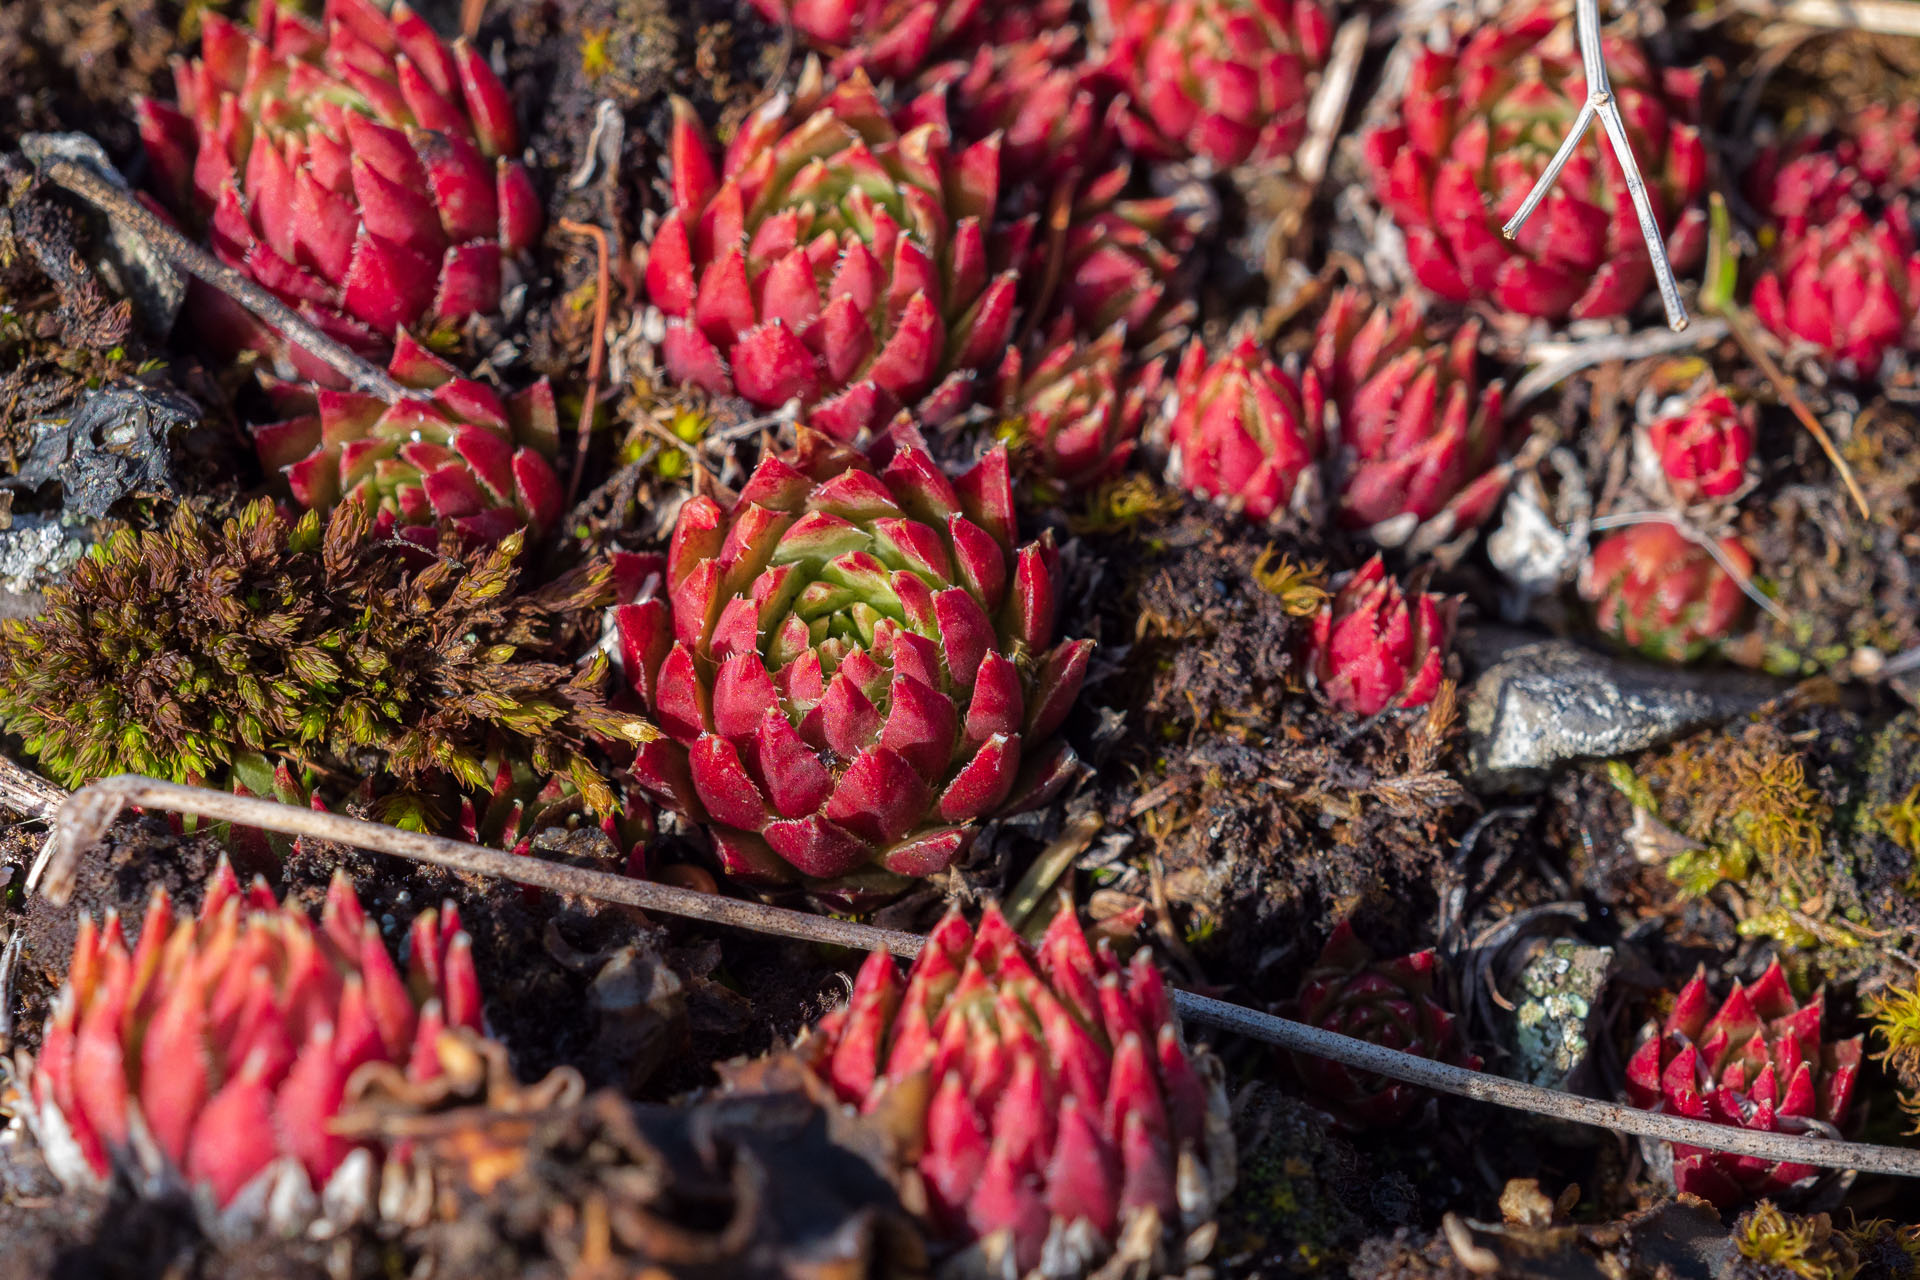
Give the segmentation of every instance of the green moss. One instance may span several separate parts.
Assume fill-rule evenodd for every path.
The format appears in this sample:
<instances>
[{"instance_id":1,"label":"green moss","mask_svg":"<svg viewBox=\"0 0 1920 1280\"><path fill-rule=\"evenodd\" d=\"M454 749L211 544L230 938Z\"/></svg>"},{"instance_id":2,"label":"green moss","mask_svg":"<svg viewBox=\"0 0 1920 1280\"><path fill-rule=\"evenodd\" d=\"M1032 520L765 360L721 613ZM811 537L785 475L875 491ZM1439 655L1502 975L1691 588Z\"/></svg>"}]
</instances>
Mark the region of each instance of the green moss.
<instances>
[{"instance_id":1,"label":"green moss","mask_svg":"<svg viewBox=\"0 0 1920 1280\"><path fill-rule=\"evenodd\" d=\"M275 765L338 767L341 776L374 773L408 791L450 780L467 790L483 790L494 780L484 762L497 750L525 760L540 774L567 778L599 813L612 808L612 791L587 753L595 736L636 739L649 731L637 718L607 708L601 692L609 669L603 656L576 667L571 661L611 595L609 567L572 572L537 592L519 590L519 535L477 555L448 545L436 553L397 547L377 533L371 511L356 502L288 524L263 500L218 526L183 508L162 530L117 536L95 547L39 616L0 628L0 721L52 777L69 786L127 771L183 782L234 781L263 792Z\"/></svg>"}]
</instances>

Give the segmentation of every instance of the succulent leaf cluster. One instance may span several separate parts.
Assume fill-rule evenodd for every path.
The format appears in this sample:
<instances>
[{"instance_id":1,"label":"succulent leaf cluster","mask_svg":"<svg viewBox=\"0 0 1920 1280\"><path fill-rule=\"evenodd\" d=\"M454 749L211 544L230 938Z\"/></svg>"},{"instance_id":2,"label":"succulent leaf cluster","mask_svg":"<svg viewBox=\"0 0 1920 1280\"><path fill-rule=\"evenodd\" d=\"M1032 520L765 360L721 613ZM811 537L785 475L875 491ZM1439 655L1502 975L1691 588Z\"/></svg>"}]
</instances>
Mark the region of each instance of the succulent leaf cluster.
<instances>
[{"instance_id":1,"label":"succulent leaf cluster","mask_svg":"<svg viewBox=\"0 0 1920 1280\"><path fill-rule=\"evenodd\" d=\"M933 1230L946 1241L980 1246L993 1275L1082 1275L1121 1250L1136 1267L1160 1261L1166 1235L1203 1224L1230 1187L1233 1163L1223 1093L1206 1058L1183 1045L1164 977L1145 951L1124 966L1106 946L1092 948L1071 909L1058 911L1037 948L1024 942L991 906L973 930L956 910L940 923L903 979L892 956L875 952L862 967L848 1005L822 1018L797 1048L842 1101L883 1120L913 1157Z\"/></svg>"},{"instance_id":2,"label":"succulent leaf cluster","mask_svg":"<svg viewBox=\"0 0 1920 1280\"><path fill-rule=\"evenodd\" d=\"M1176 372L1172 415L1169 427L1173 470L1186 489L1232 506L1256 522L1312 503L1319 489L1319 463L1326 447L1319 418L1309 415L1297 382L1251 337L1242 337L1216 359L1210 359L1203 341L1190 341Z\"/></svg>"},{"instance_id":3,"label":"succulent leaf cluster","mask_svg":"<svg viewBox=\"0 0 1920 1280\"><path fill-rule=\"evenodd\" d=\"M378 510L382 523L398 524L428 544L437 540L432 527L442 524L480 542L491 542L525 526L537 536L558 522L565 496L551 465L560 437L552 386L544 379L504 399L484 383L465 377L402 331L389 364L389 373L401 386L427 395L393 402L358 392L275 382L271 388L287 418L252 428L263 467L283 473L300 504L323 512L342 500L368 503Z\"/></svg>"},{"instance_id":4,"label":"succulent leaf cluster","mask_svg":"<svg viewBox=\"0 0 1920 1280\"><path fill-rule=\"evenodd\" d=\"M440 1038L452 1030L481 1033L481 990L456 907L426 911L412 922L405 970L396 967L377 925L367 917L343 872L332 882L318 927L302 910L280 904L262 880L244 890L223 859L195 917L176 916L166 891L155 888L132 948L115 913L99 924L83 916L65 983L57 995L30 1078L30 1120L55 1173L71 1187L97 1187L117 1169L134 1175L140 1185L184 1186L221 1222L298 1230L325 1206L372 1201L378 1175L372 1152L328 1128L348 1098L351 1079L378 1064L420 1084L441 1075Z\"/></svg>"},{"instance_id":5,"label":"succulent leaf cluster","mask_svg":"<svg viewBox=\"0 0 1920 1280\"><path fill-rule=\"evenodd\" d=\"M587 751L597 737L636 739L649 732L637 717L609 710L602 697L606 660L573 666L569 655L585 647L571 630L612 600L608 567L575 570L536 590L520 589L519 533L466 560L381 539L372 507L354 501L289 522L263 500L216 525L183 506L163 529L117 535L81 562L36 618L8 622L0 637L0 720L55 779L73 787L107 774L133 772L184 782L222 781L240 759L256 754L347 763L349 774L380 774L402 786L426 786L448 778L463 789L484 790L493 781L482 762L496 746L523 758L540 774L565 776L600 811L612 807L612 792Z\"/></svg>"},{"instance_id":6,"label":"succulent leaf cluster","mask_svg":"<svg viewBox=\"0 0 1920 1280\"><path fill-rule=\"evenodd\" d=\"M1105 0L1105 17L1113 35L1102 70L1131 101L1119 121L1121 139L1137 154L1150 159L1196 159L1223 170L1245 163L1268 164L1291 154L1303 135L1313 76L1326 61L1332 45L1332 23L1327 9L1311 0Z\"/></svg>"},{"instance_id":7,"label":"succulent leaf cluster","mask_svg":"<svg viewBox=\"0 0 1920 1280\"><path fill-rule=\"evenodd\" d=\"M938 123L968 144L998 140L1005 180L998 209L1001 225L1025 242L1029 218L1045 218L1049 234L1034 236L1019 272L1021 301L1041 318L1037 328L1052 336L1065 315L1083 338L1094 339L1118 323L1126 324L1129 343L1144 348L1188 325L1194 313L1188 260L1210 215L1205 203L1185 194L1138 195L1132 191L1133 166L1116 153L1125 105L1070 32L1057 30L1021 43L980 48L971 62L956 61L928 70L899 114L903 124Z\"/></svg>"},{"instance_id":8,"label":"succulent leaf cluster","mask_svg":"<svg viewBox=\"0 0 1920 1280\"><path fill-rule=\"evenodd\" d=\"M1806 1003L1796 1000L1777 959L1751 988L1737 982L1716 1008L1703 973L1697 973L1679 993L1669 1014L1648 1034L1627 1064L1628 1098L1633 1106L1765 1132L1837 1132L1846 1122L1863 1055L1863 1039L1825 1040L1822 997L1818 992ZM1762 1196L1778 1195L1817 1172L1811 1166L1673 1144L1673 1182L1677 1192L1698 1195L1725 1209Z\"/></svg>"},{"instance_id":9,"label":"succulent leaf cluster","mask_svg":"<svg viewBox=\"0 0 1920 1280\"><path fill-rule=\"evenodd\" d=\"M319 22L267 0L250 30L215 12L205 16L199 56L176 66L177 104L142 98L137 105L141 133L162 197L177 214L207 225L215 254L262 285L338 341L371 358L385 358L398 330L437 330L498 309L507 262L533 245L544 215L528 174L512 157L519 145L513 100L484 58L463 40L449 45L401 0L387 12L371 0L328 0ZM203 327L241 347L280 352L285 342L224 295L200 291ZM338 376L295 347L285 353L308 376L325 382Z\"/></svg>"},{"instance_id":10,"label":"succulent leaf cluster","mask_svg":"<svg viewBox=\"0 0 1920 1280\"><path fill-rule=\"evenodd\" d=\"M878 429L907 406L927 425L941 421L971 403L976 374L997 366L1010 340L1016 305L1016 272L1025 241L1016 228L990 236L1001 182L998 137L961 147L938 122L899 128L862 71L828 90L812 63L793 96L778 96L743 123L718 167L690 104L675 100L669 150L672 207L650 243L645 279L651 300L669 317L662 350L667 370L679 381L774 409L798 398L816 428L849 442Z\"/></svg>"},{"instance_id":11,"label":"succulent leaf cluster","mask_svg":"<svg viewBox=\"0 0 1920 1280\"><path fill-rule=\"evenodd\" d=\"M1007 451L998 447L957 478L948 478L917 439L889 435L881 462L803 429L795 453L765 456L730 507L702 495L683 507L653 591L615 613L625 673L664 733L635 756L634 779L678 810L707 824L728 873L765 884L807 878L821 891L939 873L969 848L978 821L1014 801L1032 802L1056 791L1077 767L1070 749L1054 736L1084 678L1092 641L1054 641L1056 553L1050 538L1018 546Z\"/></svg>"},{"instance_id":12,"label":"succulent leaf cluster","mask_svg":"<svg viewBox=\"0 0 1920 1280\"><path fill-rule=\"evenodd\" d=\"M1084 59L1080 38L1072 29L1052 29L1025 40L982 44L970 58L957 58L929 68L914 80L912 99L900 107L903 123L938 122L952 129L954 136L972 141L1000 134L1002 163L1023 181L1043 175L1058 176L1071 170L1090 175L1109 163L1117 135L1118 107Z\"/></svg>"},{"instance_id":13,"label":"succulent leaf cluster","mask_svg":"<svg viewBox=\"0 0 1920 1280\"><path fill-rule=\"evenodd\" d=\"M1622 316L1642 299L1654 278L1624 176L1595 131L1589 129L1539 210L1510 242L1501 233L1565 138L1588 92L1570 18L1538 10L1479 26L1452 49L1420 49L1411 69L1398 120L1369 132L1364 143L1376 193L1404 234L1412 270L1423 286L1453 302L1488 299L1505 310L1555 320ZM1637 40L1606 34L1603 51L1612 87L1674 269L1684 272L1697 263L1706 248L1706 152L1696 125L1701 85L1698 70L1659 69Z\"/></svg>"},{"instance_id":14,"label":"succulent leaf cluster","mask_svg":"<svg viewBox=\"0 0 1920 1280\"><path fill-rule=\"evenodd\" d=\"M1459 601L1420 591L1407 591L1388 573L1378 554L1344 581L1315 615L1307 649L1309 668L1320 694L1339 710L1370 717L1390 707L1417 708L1433 702L1445 677L1445 663Z\"/></svg>"},{"instance_id":15,"label":"succulent leaf cluster","mask_svg":"<svg viewBox=\"0 0 1920 1280\"><path fill-rule=\"evenodd\" d=\"M1342 456L1337 484L1340 519L1348 526L1368 529L1384 546L1414 542L1415 551L1475 526L1489 514L1506 486L1507 470L1497 465L1503 434L1504 387L1499 381L1483 386L1477 371L1480 324L1469 319L1442 343L1428 335L1416 300L1409 295L1391 304L1371 303L1360 289L1348 288L1335 295L1317 327L1310 365L1301 382L1308 417L1324 421L1327 437L1339 439Z\"/></svg>"},{"instance_id":16,"label":"succulent leaf cluster","mask_svg":"<svg viewBox=\"0 0 1920 1280\"><path fill-rule=\"evenodd\" d=\"M1463 1051L1450 1013L1439 1003L1435 993L1436 952L1432 949L1383 960L1357 936L1349 920L1342 920L1335 928L1315 965L1304 976L1296 1002L1299 1019L1319 1028L1384 1047L1477 1069L1480 1059ZM1294 1053L1294 1066L1322 1104L1330 1107L1342 1122L1356 1126L1388 1126L1406 1121L1425 1093L1409 1084L1363 1073L1321 1058Z\"/></svg>"},{"instance_id":17,"label":"succulent leaf cluster","mask_svg":"<svg viewBox=\"0 0 1920 1280\"><path fill-rule=\"evenodd\" d=\"M1913 205L1920 195L1920 113L1911 102L1895 106L1877 103L1854 114L1833 131L1801 136L1782 158L1764 155L1749 183L1755 203L1774 224L1772 244L1752 298L1755 315L1783 341L1810 345L1828 359L1846 364L1860 377L1872 377L1893 350L1920 350L1920 228Z\"/></svg>"},{"instance_id":18,"label":"succulent leaf cluster","mask_svg":"<svg viewBox=\"0 0 1920 1280\"><path fill-rule=\"evenodd\" d=\"M1715 555L1670 521L1637 523L1600 541L1581 570L1579 593L1594 606L1596 624L1622 644L1647 656L1671 662L1690 662L1712 651L1732 634L1747 615L1748 602L1739 584ZM1744 576L1753 574L1754 560L1737 538L1718 539L1718 555Z\"/></svg>"},{"instance_id":19,"label":"succulent leaf cluster","mask_svg":"<svg viewBox=\"0 0 1920 1280\"><path fill-rule=\"evenodd\" d=\"M1753 404L1737 405L1722 387L1712 386L1674 411L1656 418L1647 428L1648 442L1660 464L1669 493L1680 503L1728 498L1745 486L1754 449L1756 413Z\"/></svg>"},{"instance_id":20,"label":"succulent leaf cluster","mask_svg":"<svg viewBox=\"0 0 1920 1280\"><path fill-rule=\"evenodd\" d=\"M1082 494L1121 475L1134 452L1144 423L1159 395L1164 374L1162 362L1152 361L1137 370L1131 369L1124 325L1116 325L1091 342L1068 335L1042 345L1029 366L1018 347L1010 349L1000 371L1000 408L1004 422L1017 433L1029 469L1056 491Z\"/></svg>"}]
</instances>

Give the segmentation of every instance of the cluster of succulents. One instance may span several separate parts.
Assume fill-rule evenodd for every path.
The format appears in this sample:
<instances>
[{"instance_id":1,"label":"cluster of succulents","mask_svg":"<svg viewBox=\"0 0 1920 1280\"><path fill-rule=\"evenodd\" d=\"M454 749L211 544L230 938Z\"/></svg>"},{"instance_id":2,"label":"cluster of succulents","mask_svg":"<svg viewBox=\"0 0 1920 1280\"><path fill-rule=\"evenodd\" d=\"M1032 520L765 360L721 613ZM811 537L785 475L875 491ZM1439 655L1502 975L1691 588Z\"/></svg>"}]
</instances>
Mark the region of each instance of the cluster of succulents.
<instances>
[{"instance_id":1,"label":"cluster of succulents","mask_svg":"<svg viewBox=\"0 0 1920 1280\"><path fill-rule=\"evenodd\" d=\"M344 876L335 876L318 927L303 910L280 904L261 880L245 890L222 860L194 917L176 916L166 891L155 888L132 949L117 916L82 918L68 970L28 1073L32 1106L25 1111L52 1169L69 1187L100 1187L118 1170L146 1185L188 1188L212 1222L269 1223L279 1231L299 1230L321 1212L368 1212L377 1198L379 1154L329 1128L350 1098L353 1082L377 1066L422 1084L442 1074L440 1038L451 1032L482 1033L482 997L469 942L453 904L424 912L411 923L404 974Z\"/></svg>"},{"instance_id":2,"label":"cluster of succulents","mask_svg":"<svg viewBox=\"0 0 1920 1280\"><path fill-rule=\"evenodd\" d=\"M948 478L914 435L889 434L882 462L803 428L794 453L764 457L731 506L698 496L683 507L651 594L615 610L625 674L662 733L638 749L632 775L677 811L706 822L729 874L772 884L804 877L820 890L857 893L902 875L927 876L944 869L968 848L978 821L1011 804L1034 803L1057 790L1076 768L1072 751L1055 735L1084 678L1093 643L1055 639L1056 554L1050 537L1019 546L1008 456L996 448L958 478Z\"/></svg>"},{"instance_id":3,"label":"cluster of succulents","mask_svg":"<svg viewBox=\"0 0 1920 1280\"><path fill-rule=\"evenodd\" d=\"M1459 303L1483 298L1508 311L1554 319L1622 316L1643 298L1652 284L1652 271L1623 174L1592 137L1577 148L1539 211L1510 242L1500 233L1557 151L1586 99L1587 87L1570 20L1546 10L1479 26L1452 49L1420 49L1410 71L1398 118L1364 139L1375 191L1403 232L1413 273L1431 292ZM1707 156L1696 124L1701 84L1698 70L1658 69L1639 42L1608 34L1603 47L1609 78L1673 265L1681 272L1698 263L1706 247Z\"/></svg>"},{"instance_id":4,"label":"cluster of succulents","mask_svg":"<svg viewBox=\"0 0 1920 1280\"><path fill-rule=\"evenodd\" d=\"M1716 1008L1703 973L1697 974L1679 992L1668 1015L1650 1031L1627 1065L1628 1098L1637 1107L1766 1132L1836 1132L1845 1124L1864 1055L1861 1037L1829 1042L1825 1037L1823 1000L1819 992L1803 1004L1795 998L1777 959L1751 988L1737 983ZM1671 1179L1676 1190L1729 1207L1760 1196L1780 1194L1816 1173L1812 1166L1674 1144Z\"/></svg>"},{"instance_id":5,"label":"cluster of succulents","mask_svg":"<svg viewBox=\"0 0 1920 1280\"><path fill-rule=\"evenodd\" d=\"M281 419L249 426L266 477L301 510L183 501L164 527L106 540L33 617L0 623L0 726L63 785L126 772L359 811L532 855L532 830L588 814L614 835L622 795L662 805L689 884L917 919L944 881L970 900L1006 888L976 844L987 822L1047 804L1086 772L1064 733L1094 659L1060 602L1102 588L1045 533L1023 543L1017 494L1069 527L1116 482L1183 489L1276 541L1250 570L1280 694L1316 707L1251 731L1351 767L1350 802L1321 791L1320 829L1363 844L1388 783L1448 778L1453 633L1460 557L1522 472L1510 511L1581 527L1571 462L1556 493L1492 366L1558 325L1580 335L1647 311L1654 274L1622 169L1596 135L1561 144L1592 99L1569 17L1531 6L1406 47L1406 74L1357 148L1378 206L1351 200L1369 238L1345 288L1275 289L1263 327L1217 313L1258 277L1210 270L1244 230L1280 254L1295 230L1255 189L1288 173L1333 47L1334 7L1315 0L1100 0L1083 30L1066 0L752 0L813 53L745 111L664 96L634 145L663 143L661 195L606 266L643 275L645 314L605 341L621 377L663 376L698 412L651 438L697 444L647 481L692 479L663 554L592 495L593 412L582 410L577 473L562 483L560 405L545 378L507 391L523 358L557 369L544 338L519 346L477 321L513 304L546 216L498 58L441 37L401 0L325 0L318 18L263 0L250 27L210 12L171 102L137 104L155 195L187 233L350 354L318 358L205 284L192 287L203 337L272 358L263 388ZM808 1079L782 1121L833 1179L819 1203L832 1248L781 1268L926 1272L929 1257L1023 1280L1201 1272L1234 1166L1219 1065L1183 1041L1168 980L1150 956L1091 946L1069 898L1034 944L993 907L940 921L907 971L881 953L779 1063ZM208 1225L294 1229L375 1203L389 1144L341 1123L371 1079L428 1085L483 1037L479 980L455 909L421 915L398 962L342 877L317 923L221 866L192 920L156 892L137 940L86 919L25 1082L27 1122L66 1185L190 1193ZM608 1094L547 1109L476 1108L403 1148L463 1174L498 1226L509 1196L563 1200L570 1161L607 1183L547 1218L548 1248L649 1267L670 1256L755 1274L795 1219L755 1179L799 1176L750 1140L740 1096L654 1111ZM1763 225L1750 309L1787 349L1858 383L1920 348L1920 105L1875 106L1763 156L1746 185ZM1637 466L1605 477L1577 587L1600 633L1651 658L1682 663L1725 651L1754 587L1758 406L1712 374L1592 451L1630 440ZM1798 1002L1779 963L1714 1006L1704 971L1685 986L1627 1064L1633 1105L1758 1131L1837 1135L1850 1120L1863 1042L1826 1039L1821 996ZM1645 43L1613 30L1603 53L1664 249L1684 277L1708 249L1701 72L1659 67ZM1434 949L1383 960L1339 923L1290 1010L1319 1029L1477 1070L1437 984ZM1804 1189L1813 1167L1678 1145L1654 1167L1718 1207ZM1294 1073L1347 1134L1413 1123L1423 1092L1297 1053ZM1831 1234L1773 1211L1746 1219L1751 1261ZM1501 231L1559 152L1566 168L1516 238ZM236 831L233 849L268 866L283 844ZM1888 1030L1888 1065L1910 1086L1916 1054ZM1571 566L1583 539L1555 531L1548 554ZM767 428L752 467L722 449ZM1382 260L1425 291L1379 289ZM890 1140L853 1157L845 1130Z\"/></svg>"},{"instance_id":6,"label":"cluster of succulents","mask_svg":"<svg viewBox=\"0 0 1920 1280\"><path fill-rule=\"evenodd\" d=\"M519 146L514 102L484 57L462 40L449 45L401 0L388 13L370 0L328 0L324 25L268 0L250 30L215 12L204 17L199 57L176 65L176 104L143 98L137 105L140 128L161 194L175 213L207 226L213 250L339 342L371 358L385 357L400 330L435 331L498 309L507 262L532 246L544 217L530 177L513 157ZM283 354L307 377L327 382L338 375L219 294L203 290L202 331L233 346Z\"/></svg>"},{"instance_id":7,"label":"cluster of succulents","mask_svg":"<svg viewBox=\"0 0 1920 1280\"><path fill-rule=\"evenodd\" d=\"M631 740L647 732L638 717L608 708L602 694L609 666L603 658L574 667L580 631L612 597L609 566L577 570L536 589L519 588L520 534L470 559L419 551L420 565L379 535L373 508L354 502L289 522L264 500L215 526L184 505L161 530L120 534L78 565L34 618L9 621L0 635L0 721L50 775L72 786L121 771L223 786L250 761L357 760L350 777L370 772L401 788L485 789L492 780L482 762L495 749L506 749L544 776L564 777L603 812L613 807L612 792L588 750L596 739Z\"/></svg>"},{"instance_id":8,"label":"cluster of succulents","mask_svg":"<svg viewBox=\"0 0 1920 1280\"><path fill-rule=\"evenodd\" d=\"M1755 315L1786 343L1807 345L1863 376L1872 376L1892 350L1920 348L1920 232L1911 203L1920 199L1920 176L1912 158L1920 152L1920 115L1909 102L1898 107L1876 104L1862 110L1830 134L1818 133L1799 138L1784 155L1766 155L1749 182L1754 202L1774 224L1774 244L1752 294Z\"/></svg>"},{"instance_id":9,"label":"cluster of succulents","mask_svg":"<svg viewBox=\"0 0 1920 1280\"><path fill-rule=\"evenodd\" d=\"M1384 1047L1473 1068L1479 1067L1479 1059L1462 1051L1451 1014L1439 1002L1435 994L1436 953L1431 949L1381 960L1356 934L1349 920L1339 922L1315 964L1304 976L1295 1002L1297 1018L1309 1025ZM1405 1122L1426 1094L1412 1085L1362 1073L1325 1059L1294 1053L1294 1066L1317 1099L1344 1123L1357 1127L1385 1127Z\"/></svg>"},{"instance_id":10,"label":"cluster of succulents","mask_svg":"<svg viewBox=\"0 0 1920 1280\"><path fill-rule=\"evenodd\" d=\"M911 1153L935 1235L981 1248L989 1274L1030 1275L1049 1258L1048 1274L1084 1274L1120 1250L1133 1268L1184 1255L1163 1238L1202 1226L1230 1188L1232 1160L1223 1093L1206 1059L1184 1046L1163 975L1144 951L1124 966L1106 947L1092 948L1071 909L1059 910L1037 947L1030 946L990 907L974 929L956 911L935 927L904 979L891 955L876 951L861 969L848 1004L820 1020L797 1049L842 1102L877 1115Z\"/></svg>"}]
</instances>

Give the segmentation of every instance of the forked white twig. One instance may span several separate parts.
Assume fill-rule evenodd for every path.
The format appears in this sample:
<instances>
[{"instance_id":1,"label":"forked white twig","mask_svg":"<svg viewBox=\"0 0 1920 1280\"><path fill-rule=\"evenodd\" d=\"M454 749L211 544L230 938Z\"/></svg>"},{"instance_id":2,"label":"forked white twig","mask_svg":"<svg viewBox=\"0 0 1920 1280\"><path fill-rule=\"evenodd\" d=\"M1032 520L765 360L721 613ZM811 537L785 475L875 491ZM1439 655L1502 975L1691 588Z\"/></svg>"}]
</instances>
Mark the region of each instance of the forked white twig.
<instances>
[{"instance_id":1,"label":"forked white twig","mask_svg":"<svg viewBox=\"0 0 1920 1280\"><path fill-rule=\"evenodd\" d=\"M1586 80L1587 97L1560 147L1519 208L1501 230L1511 240L1543 200L1597 115L1621 167L1654 269L1669 326L1679 332L1690 324L1642 175L1639 171L1619 108L1612 94L1603 56L1597 0L1576 0L1576 27Z\"/></svg>"}]
</instances>

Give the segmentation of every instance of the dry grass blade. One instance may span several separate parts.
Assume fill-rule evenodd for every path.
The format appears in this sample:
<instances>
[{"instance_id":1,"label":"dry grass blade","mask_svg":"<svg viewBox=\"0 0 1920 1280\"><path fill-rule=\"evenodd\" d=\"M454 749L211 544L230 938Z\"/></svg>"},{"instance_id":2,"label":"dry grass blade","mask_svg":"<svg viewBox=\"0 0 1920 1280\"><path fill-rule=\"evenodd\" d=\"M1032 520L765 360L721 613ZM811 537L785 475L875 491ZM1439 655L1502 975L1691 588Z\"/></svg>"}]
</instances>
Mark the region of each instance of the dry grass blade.
<instances>
[{"instance_id":1,"label":"dry grass blade","mask_svg":"<svg viewBox=\"0 0 1920 1280\"><path fill-rule=\"evenodd\" d=\"M58 849L46 879L45 895L58 905L69 899L78 861L127 805L167 810L358 847L454 870L716 923L823 943L912 957L924 946L920 936L550 862L267 800L122 774L91 784L67 799L57 818ZM1611 1130L1767 1159L1920 1178L1920 1151L1742 1129L1603 1102L1430 1060L1196 994L1176 990L1175 1005L1190 1020L1455 1096Z\"/></svg>"},{"instance_id":2,"label":"dry grass blade","mask_svg":"<svg viewBox=\"0 0 1920 1280\"><path fill-rule=\"evenodd\" d=\"M577 496L580 482L585 470L600 382L604 367L610 304L611 280L609 237L600 226L563 219L556 223L560 229L573 234L590 237L595 242L597 257L596 289L588 369L576 434L576 454L563 507L571 511Z\"/></svg>"},{"instance_id":3,"label":"dry grass blade","mask_svg":"<svg viewBox=\"0 0 1920 1280\"><path fill-rule=\"evenodd\" d=\"M1907 0L1733 0L1731 8L1777 21L1840 29L1854 29L1877 34L1901 36L1920 36L1920 5Z\"/></svg>"}]
</instances>

